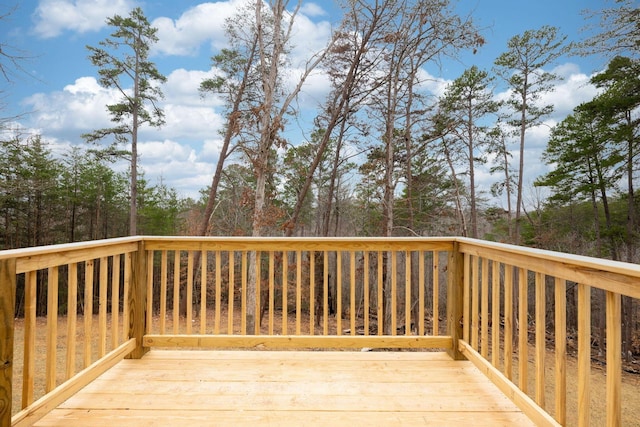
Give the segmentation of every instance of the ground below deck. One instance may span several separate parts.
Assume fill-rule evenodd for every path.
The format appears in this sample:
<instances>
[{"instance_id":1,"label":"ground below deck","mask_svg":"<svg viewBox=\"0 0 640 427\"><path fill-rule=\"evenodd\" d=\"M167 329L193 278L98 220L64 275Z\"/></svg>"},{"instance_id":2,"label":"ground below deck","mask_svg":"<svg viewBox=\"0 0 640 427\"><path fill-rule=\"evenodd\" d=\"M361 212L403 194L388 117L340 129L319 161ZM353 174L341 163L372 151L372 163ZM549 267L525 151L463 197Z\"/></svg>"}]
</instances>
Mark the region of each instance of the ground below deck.
<instances>
[{"instance_id":1,"label":"ground below deck","mask_svg":"<svg viewBox=\"0 0 640 427\"><path fill-rule=\"evenodd\" d=\"M290 426L378 426L445 425L492 426L506 425L523 426L534 425L518 408L468 361L452 361L445 353L413 352L381 352L239 351L182 351L152 350L141 360L124 360L38 422L35 426L235 426L249 425Z\"/></svg>"}]
</instances>

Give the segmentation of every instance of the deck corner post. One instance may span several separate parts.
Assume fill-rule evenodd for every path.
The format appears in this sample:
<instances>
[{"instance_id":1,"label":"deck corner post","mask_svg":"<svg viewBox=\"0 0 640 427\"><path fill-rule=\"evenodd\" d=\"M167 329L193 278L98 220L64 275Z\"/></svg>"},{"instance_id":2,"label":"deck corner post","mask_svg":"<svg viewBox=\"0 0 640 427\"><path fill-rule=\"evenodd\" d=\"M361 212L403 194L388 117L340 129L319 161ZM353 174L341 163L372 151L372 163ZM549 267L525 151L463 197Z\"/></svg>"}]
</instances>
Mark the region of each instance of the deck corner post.
<instances>
[{"instance_id":1,"label":"deck corner post","mask_svg":"<svg viewBox=\"0 0 640 427\"><path fill-rule=\"evenodd\" d=\"M463 310L464 304L463 297L464 299L464 260L462 252L459 251L459 242L454 242L448 257L447 278L447 333L452 339L452 348L446 351L454 360L461 360L466 359L459 349L458 342L463 336L463 331L462 322L465 321Z\"/></svg>"},{"instance_id":2,"label":"deck corner post","mask_svg":"<svg viewBox=\"0 0 640 427\"><path fill-rule=\"evenodd\" d=\"M147 255L145 245L145 241L141 239L138 243L138 250L133 253L131 265L132 272L131 277L131 283L127 297L129 306L129 338L134 338L136 341L136 348L126 357L132 359L139 359L149 350L143 346L143 339L146 329L147 286Z\"/></svg>"},{"instance_id":3,"label":"deck corner post","mask_svg":"<svg viewBox=\"0 0 640 427\"><path fill-rule=\"evenodd\" d=\"M12 384L13 368L14 334L14 323L16 288L16 262L15 258L0 260L0 365L0 426L7 427L11 426L12 408Z\"/></svg>"}]
</instances>

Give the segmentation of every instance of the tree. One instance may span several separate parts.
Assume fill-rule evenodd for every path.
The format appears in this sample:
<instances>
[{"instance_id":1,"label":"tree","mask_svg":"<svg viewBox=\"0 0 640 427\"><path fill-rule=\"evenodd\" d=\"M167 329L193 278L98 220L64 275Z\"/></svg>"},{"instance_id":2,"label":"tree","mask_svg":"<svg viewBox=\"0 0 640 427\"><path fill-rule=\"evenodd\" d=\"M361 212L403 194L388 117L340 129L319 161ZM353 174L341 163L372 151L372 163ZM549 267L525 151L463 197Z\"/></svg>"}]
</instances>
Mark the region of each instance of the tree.
<instances>
[{"instance_id":1,"label":"tree","mask_svg":"<svg viewBox=\"0 0 640 427\"><path fill-rule=\"evenodd\" d=\"M640 52L640 10L636 0L614 0L618 7L605 8L597 11L585 11L584 15L587 19L593 21L587 29L596 29L597 33L577 45L578 53L582 55L603 54L608 57L623 55L628 55L638 59Z\"/></svg>"},{"instance_id":2,"label":"tree","mask_svg":"<svg viewBox=\"0 0 640 427\"><path fill-rule=\"evenodd\" d=\"M248 4L235 17L227 21L225 29L229 43L233 49L222 49L220 53L212 58L213 65L216 70L216 76L202 81L200 85L200 90L203 94L210 93L216 93L222 95L225 99L225 107L227 111L227 121L223 135L223 142L209 192L206 205L200 226L197 235L206 235L210 229L211 225L210 220L213 213L225 161L233 152L231 145L233 139L239 137L244 127L242 120L249 113L251 102L256 99L256 86L257 82L256 67L258 43L257 33L251 20L253 5Z\"/></svg>"},{"instance_id":3,"label":"tree","mask_svg":"<svg viewBox=\"0 0 640 427\"><path fill-rule=\"evenodd\" d=\"M114 142L107 152L111 153L115 152L115 146L130 143L131 147L131 170L129 234L133 235L137 234L137 146L139 129L144 125L158 127L164 124L164 115L157 102L163 96L159 84L165 82L166 78L158 71L154 63L148 60L150 47L159 40L156 35L157 29L150 25L141 8L134 8L125 19L117 14L107 20L107 24L115 29L110 38L100 42L100 47L87 46L92 64L99 68L100 84L106 88L114 88L121 97L120 102L107 106L111 119L117 126L98 130L82 136L89 142L94 142L109 136L114 136ZM128 90L127 83L132 83L132 88Z\"/></svg>"},{"instance_id":4,"label":"tree","mask_svg":"<svg viewBox=\"0 0 640 427\"><path fill-rule=\"evenodd\" d=\"M523 206L524 155L527 129L539 125L542 118L550 114L553 110L553 105L538 105L537 102L542 94L553 90L553 84L559 78L552 73L544 71L543 68L553 63L566 49L564 42L567 36L561 36L556 27L544 26L537 30L529 30L520 35L512 37L508 42L508 50L499 56L495 61L495 71L507 84L512 93L507 105L513 114L508 123L514 130L514 134L519 135L519 161L515 225L515 243L519 243L521 213Z\"/></svg>"},{"instance_id":5,"label":"tree","mask_svg":"<svg viewBox=\"0 0 640 427\"><path fill-rule=\"evenodd\" d=\"M478 238L478 215L475 178L475 163L486 163L486 155L482 152L489 148L488 128L482 124L487 115L498 112L499 103L493 100L493 95L489 88L493 78L485 71L474 66L468 69L447 88L441 103L442 111L449 119L449 136L446 149L460 152L465 154L469 179L470 205L471 215L470 219L471 237Z\"/></svg>"}]
</instances>

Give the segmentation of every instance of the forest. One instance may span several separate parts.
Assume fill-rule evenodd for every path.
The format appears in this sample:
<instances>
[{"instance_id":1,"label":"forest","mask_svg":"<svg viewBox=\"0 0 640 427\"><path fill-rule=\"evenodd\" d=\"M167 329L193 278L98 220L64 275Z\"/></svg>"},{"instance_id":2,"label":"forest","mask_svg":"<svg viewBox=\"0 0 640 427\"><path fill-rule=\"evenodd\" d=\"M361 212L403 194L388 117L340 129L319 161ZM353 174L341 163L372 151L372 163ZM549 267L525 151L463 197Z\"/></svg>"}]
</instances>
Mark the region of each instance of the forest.
<instances>
[{"instance_id":1,"label":"forest","mask_svg":"<svg viewBox=\"0 0 640 427\"><path fill-rule=\"evenodd\" d=\"M218 75L200 82L202 97L219 96L226 121L216 169L211 175L211 185L200 190L200 199L184 198L164 183L149 184L140 170L137 155L138 128L162 125L165 119L160 102L164 79L148 56L158 35L139 7L127 17L115 16L107 20L114 33L98 45L87 47L103 86L120 89L122 102L106 106L114 126L82 135L87 144L75 146L63 155L54 154L43 136L4 133L0 145L0 250L131 235L308 236L464 236L638 263L640 204L634 192L640 165L640 10L631 0L618 0L585 18L601 30L585 40L567 40L559 28L544 26L512 37L490 71L471 66L450 84L440 98L426 94L423 67L482 47L485 39L470 17L459 16L448 1L418 0L390 1L353 0L341 2L343 15L326 47L310 56L293 85L287 72L287 55L292 43L292 28L301 4L284 0L250 1L225 25L228 45L210 60ZM608 66L590 79L599 92L552 128L543 159L552 171L536 178L534 187L527 187L523 176L526 154L531 129L541 124L554 108L543 101L559 77L550 71L557 57L567 54L608 56ZM305 82L313 72L323 72L330 84L329 94L316 113L310 139L300 142L288 140L289 130L296 125L296 100ZM495 181L490 194L478 191L477 176L480 165L490 167ZM509 88L510 98L498 100L493 92L498 81ZM115 167L115 159L125 159L131 166L126 172ZM3 60L3 73L11 64Z\"/></svg>"}]
</instances>

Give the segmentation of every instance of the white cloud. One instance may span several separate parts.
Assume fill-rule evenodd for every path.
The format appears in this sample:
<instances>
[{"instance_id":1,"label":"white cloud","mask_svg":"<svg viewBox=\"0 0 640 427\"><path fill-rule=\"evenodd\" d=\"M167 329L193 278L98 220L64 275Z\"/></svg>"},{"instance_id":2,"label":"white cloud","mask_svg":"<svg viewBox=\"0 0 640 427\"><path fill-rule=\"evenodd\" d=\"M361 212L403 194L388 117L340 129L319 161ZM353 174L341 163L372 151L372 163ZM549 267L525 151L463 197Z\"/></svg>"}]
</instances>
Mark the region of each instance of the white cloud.
<instances>
[{"instance_id":1,"label":"white cloud","mask_svg":"<svg viewBox=\"0 0 640 427\"><path fill-rule=\"evenodd\" d=\"M201 44L208 40L215 47L220 48L226 45L224 30L225 20L233 15L247 0L230 0L212 3L202 3L186 11L176 20L165 17L158 18L152 22L152 26L157 27L159 42L153 47L158 53L170 55L196 55Z\"/></svg>"},{"instance_id":2,"label":"white cloud","mask_svg":"<svg viewBox=\"0 0 640 427\"><path fill-rule=\"evenodd\" d=\"M326 16L327 12L319 5L315 3L309 2L307 2L301 6L300 12L305 15L311 17L322 16Z\"/></svg>"},{"instance_id":3,"label":"white cloud","mask_svg":"<svg viewBox=\"0 0 640 427\"><path fill-rule=\"evenodd\" d=\"M116 14L125 15L132 9L134 4L133 0L40 0L38 5L33 15L34 26L33 30L39 37L46 38L56 37L66 30L81 33L98 30L106 26L105 19Z\"/></svg>"}]
</instances>

